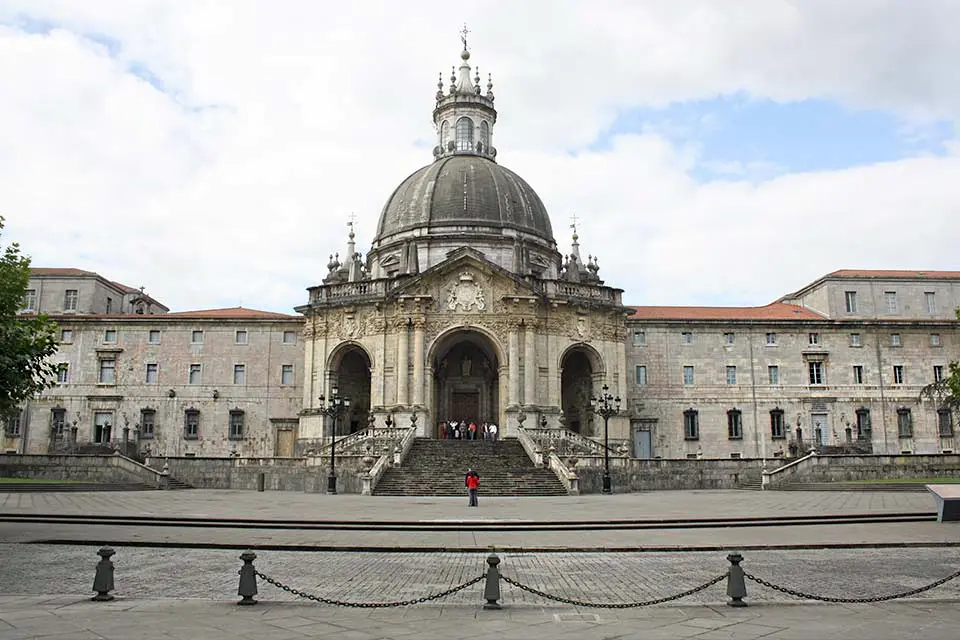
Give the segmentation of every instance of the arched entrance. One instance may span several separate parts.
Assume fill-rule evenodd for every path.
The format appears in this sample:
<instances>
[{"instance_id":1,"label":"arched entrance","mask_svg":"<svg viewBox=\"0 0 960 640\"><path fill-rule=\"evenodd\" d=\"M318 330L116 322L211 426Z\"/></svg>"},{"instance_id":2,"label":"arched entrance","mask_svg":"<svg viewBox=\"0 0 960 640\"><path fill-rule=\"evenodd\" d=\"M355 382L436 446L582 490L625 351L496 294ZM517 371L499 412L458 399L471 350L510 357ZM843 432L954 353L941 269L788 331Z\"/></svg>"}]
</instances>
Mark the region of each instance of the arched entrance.
<instances>
[{"instance_id":1,"label":"arched entrance","mask_svg":"<svg viewBox=\"0 0 960 640\"><path fill-rule=\"evenodd\" d=\"M603 375L602 361L596 351L584 345L577 345L567 350L561 358L561 406L564 416L566 428L586 436L594 436L594 416L589 407L590 398L593 394L594 381Z\"/></svg>"},{"instance_id":2,"label":"arched entrance","mask_svg":"<svg viewBox=\"0 0 960 640\"><path fill-rule=\"evenodd\" d=\"M437 438L439 422L452 420L481 423L485 421L498 422L500 413L500 387L499 373L500 363L495 346L487 336L477 330L456 330L440 338L432 349L434 424L428 426L427 434Z\"/></svg>"},{"instance_id":3,"label":"arched entrance","mask_svg":"<svg viewBox=\"0 0 960 640\"><path fill-rule=\"evenodd\" d=\"M366 427L371 407L371 361L364 348L354 344L347 344L336 351L331 359L331 385L336 384L340 395L350 399L351 403L349 408L341 417L337 424L336 435L347 435Z\"/></svg>"}]
</instances>

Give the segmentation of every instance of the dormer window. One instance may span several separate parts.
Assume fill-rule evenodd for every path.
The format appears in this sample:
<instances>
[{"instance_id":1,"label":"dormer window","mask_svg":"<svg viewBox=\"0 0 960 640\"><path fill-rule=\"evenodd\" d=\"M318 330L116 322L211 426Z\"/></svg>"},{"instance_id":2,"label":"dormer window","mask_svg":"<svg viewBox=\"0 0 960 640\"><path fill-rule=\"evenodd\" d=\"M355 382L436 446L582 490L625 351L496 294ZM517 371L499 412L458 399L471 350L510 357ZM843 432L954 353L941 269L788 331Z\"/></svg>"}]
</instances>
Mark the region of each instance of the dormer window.
<instances>
[{"instance_id":1,"label":"dormer window","mask_svg":"<svg viewBox=\"0 0 960 640\"><path fill-rule=\"evenodd\" d=\"M474 125L472 120L467 117L462 117L457 121L456 128L456 142L458 151L472 151L474 140Z\"/></svg>"}]
</instances>

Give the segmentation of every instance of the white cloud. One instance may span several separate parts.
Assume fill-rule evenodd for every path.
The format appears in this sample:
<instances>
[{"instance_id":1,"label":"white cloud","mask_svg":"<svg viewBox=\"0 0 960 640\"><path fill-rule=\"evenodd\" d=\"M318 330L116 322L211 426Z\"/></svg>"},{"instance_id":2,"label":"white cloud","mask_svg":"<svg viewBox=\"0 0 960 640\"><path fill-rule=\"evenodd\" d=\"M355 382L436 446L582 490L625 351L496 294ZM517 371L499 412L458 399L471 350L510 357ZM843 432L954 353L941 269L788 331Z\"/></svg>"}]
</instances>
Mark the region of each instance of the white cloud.
<instances>
[{"instance_id":1,"label":"white cloud","mask_svg":"<svg viewBox=\"0 0 960 640\"><path fill-rule=\"evenodd\" d=\"M471 25L472 61L493 74L500 118L495 135L501 162L527 178L547 203L563 251L570 213L591 216L582 234L584 252L600 253L601 274L633 303L664 304L724 299L733 305L765 302L840 267L953 268L959 158L919 158L834 172L785 175L766 180L730 159L751 180L698 183L690 174L698 160L696 144L679 149L655 133L619 137L603 152L566 153L594 141L621 109L737 93L786 101L825 96L856 108L889 109L921 129L929 118L960 119L960 90L952 61L960 58L960 43L948 30L960 21L960 2L924 0L907 3L868 0L779 2L773 0L553 3L473 2L455 16L447 3L356 2L345 6L307 2L172 2L11 0L0 9L0 110L0 208L8 220L8 238L19 240L37 265L84 267L147 290L176 309L242 304L285 311L305 300L305 287L320 283L329 253L344 250L347 215L356 212L361 250L371 239L383 201L405 176L428 161L435 74L458 62L456 32L463 19Z\"/></svg>"}]
</instances>

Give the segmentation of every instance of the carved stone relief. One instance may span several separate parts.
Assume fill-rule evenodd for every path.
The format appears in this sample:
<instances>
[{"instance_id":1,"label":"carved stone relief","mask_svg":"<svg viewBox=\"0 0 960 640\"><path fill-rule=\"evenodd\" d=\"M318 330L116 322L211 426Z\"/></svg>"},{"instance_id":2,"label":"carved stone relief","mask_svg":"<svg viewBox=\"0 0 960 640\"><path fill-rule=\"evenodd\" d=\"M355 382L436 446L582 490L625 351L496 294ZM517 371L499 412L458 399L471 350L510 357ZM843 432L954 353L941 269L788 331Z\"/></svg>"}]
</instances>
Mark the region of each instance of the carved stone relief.
<instances>
[{"instance_id":1,"label":"carved stone relief","mask_svg":"<svg viewBox=\"0 0 960 640\"><path fill-rule=\"evenodd\" d=\"M483 289L473 274L464 270L450 288L446 300L446 311L486 311L486 303Z\"/></svg>"}]
</instances>

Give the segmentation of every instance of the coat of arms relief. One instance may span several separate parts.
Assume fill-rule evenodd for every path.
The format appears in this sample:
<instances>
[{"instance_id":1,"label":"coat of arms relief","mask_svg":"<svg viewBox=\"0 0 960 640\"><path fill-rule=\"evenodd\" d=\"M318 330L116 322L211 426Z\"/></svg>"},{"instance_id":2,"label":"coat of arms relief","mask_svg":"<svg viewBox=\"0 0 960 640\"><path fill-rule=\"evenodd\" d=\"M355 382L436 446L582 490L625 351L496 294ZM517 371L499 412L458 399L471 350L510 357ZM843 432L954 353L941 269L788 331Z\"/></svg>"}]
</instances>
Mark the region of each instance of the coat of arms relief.
<instances>
[{"instance_id":1,"label":"coat of arms relief","mask_svg":"<svg viewBox=\"0 0 960 640\"><path fill-rule=\"evenodd\" d=\"M458 280L452 285L446 300L447 311L483 311L487 308L482 288L470 272L465 271L460 273Z\"/></svg>"}]
</instances>

